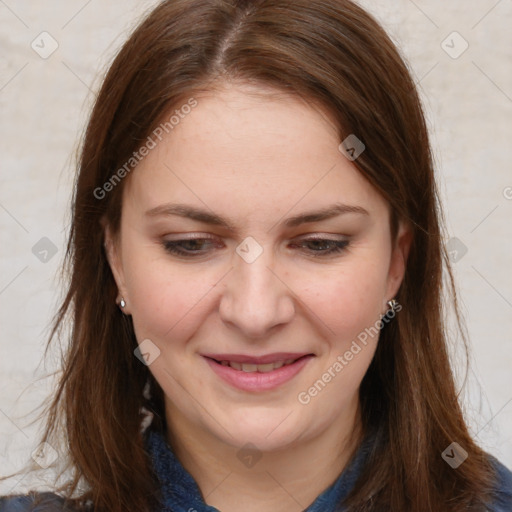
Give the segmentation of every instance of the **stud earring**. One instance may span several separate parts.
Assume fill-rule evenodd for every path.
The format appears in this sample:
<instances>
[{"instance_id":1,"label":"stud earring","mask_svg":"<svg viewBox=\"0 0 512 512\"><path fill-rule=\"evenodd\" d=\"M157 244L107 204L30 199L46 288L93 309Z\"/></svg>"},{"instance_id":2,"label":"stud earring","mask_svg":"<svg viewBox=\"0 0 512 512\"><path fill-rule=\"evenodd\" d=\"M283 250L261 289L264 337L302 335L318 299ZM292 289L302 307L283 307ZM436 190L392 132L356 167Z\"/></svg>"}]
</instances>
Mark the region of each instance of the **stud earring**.
<instances>
[{"instance_id":1,"label":"stud earring","mask_svg":"<svg viewBox=\"0 0 512 512\"><path fill-rule=\"evenodd\" d=\"M392 299L386 302L389 309L383 314L380 315L381 329L387 324L392 321L396 315L396 312L399 312L401 310L401 306L396 299Z\"/></svg>"},{"instance_id":2,"label":"stud earring","mask_svg":"<svg viewBox=\"0 0 512 512\"><path fill-rule=\"evenodd\" d=\"M125 308L126 304L125 300L123 299L125 298L121 298L120 302L119 304L121 308Z\"/></svg>"},{"instance_id":3,"label":"stud earring","mask_svg":"<svg viewBox=\"0 0 512 512\"><path fill-rule=\"evenodd\" d=\"M387 306L388 304L389 309L387 313L393 312L397 309L398 303L395 299L390 299L392 300L387 301Z\"/></svg>"}]
</instances>

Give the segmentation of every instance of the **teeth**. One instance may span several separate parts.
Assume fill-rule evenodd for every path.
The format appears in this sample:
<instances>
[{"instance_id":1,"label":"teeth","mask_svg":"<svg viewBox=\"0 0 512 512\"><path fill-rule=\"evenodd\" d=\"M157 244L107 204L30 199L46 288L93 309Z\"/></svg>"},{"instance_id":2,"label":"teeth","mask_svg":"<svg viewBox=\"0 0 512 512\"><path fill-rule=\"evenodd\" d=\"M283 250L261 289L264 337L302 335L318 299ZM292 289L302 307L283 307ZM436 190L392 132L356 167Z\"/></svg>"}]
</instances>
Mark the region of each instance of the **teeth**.
<instances>
[{"instance_id":1,"label":"teeth","mask_svg":"<svg viewBox=\"0 0 512 512\"><path fill-rule=\"evenodd\" d=\"M282 366L291 364L296 361L293 358L282 361L278 361L273 363L262 364L258 364L240 363L232 361L226 361L224 360L219 363L223 366L229 366L236 370L243 371L248 373L259 372L264 373L273 371L273 370L281 368Z\"/></svg>"},{"instance_id":2,"label":"teeth","mask_svg":"<svg viewBox=\"0 0 512 512\"><path fill-rule=\"evenodd\" d=\"M275 369L274 363L270 363L266 364L254 365L257 369L260 372L264 372L262 373L269 372ZM244 371L246 371L245 368Z\"/></svg>"}]
</instances>

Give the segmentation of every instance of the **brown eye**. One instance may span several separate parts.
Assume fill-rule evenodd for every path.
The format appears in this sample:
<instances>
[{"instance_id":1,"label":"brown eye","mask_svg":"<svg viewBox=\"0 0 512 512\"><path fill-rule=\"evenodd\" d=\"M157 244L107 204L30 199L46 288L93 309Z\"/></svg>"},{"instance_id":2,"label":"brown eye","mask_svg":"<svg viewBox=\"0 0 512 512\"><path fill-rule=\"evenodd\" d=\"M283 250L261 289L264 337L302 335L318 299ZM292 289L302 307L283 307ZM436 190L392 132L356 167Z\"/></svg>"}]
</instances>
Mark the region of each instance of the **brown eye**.
<instances>
[{"instance_id":1,"label":"brown eye","mask_svg":"<svg viewBox=\"0 0 512 512\"><path fill-rule=\"evenodd\" d=\"M188 257L203 255L211 248L220 246L214 240L206 238L189 238L191 239L176 240L168 241L170 240L163 241L162 244L166 251L172 254Z\"/></svg>"},{"instance_id":2,"label":"brown eye","mask_svg":"<svg viewBox=\"0 0 512 512\"><path fill-rule=\"evenodd\" d=\"M291 245L304 248L309 253L316 257L328 256L343 252L349 244L349 240L342 240L318 238L311 239L304 239Z\"/></svg>"}]
</instances>

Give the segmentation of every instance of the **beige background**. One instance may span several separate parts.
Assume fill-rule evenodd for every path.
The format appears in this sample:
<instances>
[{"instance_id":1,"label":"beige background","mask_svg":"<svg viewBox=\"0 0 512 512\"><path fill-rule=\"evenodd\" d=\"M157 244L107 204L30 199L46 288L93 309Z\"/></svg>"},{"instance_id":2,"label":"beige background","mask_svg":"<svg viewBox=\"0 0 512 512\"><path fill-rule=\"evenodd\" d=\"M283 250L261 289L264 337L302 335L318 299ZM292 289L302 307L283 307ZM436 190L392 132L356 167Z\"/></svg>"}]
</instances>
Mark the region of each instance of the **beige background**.
<instances>
[{"instance_id":1,"label":"beige background","mask_svg":"<svg viewBox=\"0 0 512 512\"><path fill-rule=\"evenodd\" d=\"M25 0L0 0L0 110L0 182L1 269L0 280L0 467L3 472L18 468L35 447L37 424L28 427L26 414L39 404L51 386L49 380L40 380L51 367L40 364L49 323L60 293L56 275L63 256L73 169L73 154L102 70L141 14L156 2L127 0L79 0L36 2ZM512 468L512 174L511 170L512 152L512 0L366 0L361 2L384 24L409 61L425 99L450 234L461 242L446 240L457 252L455 269L473 348L473 367L465 397L470 425L482 446ZM24 491L32 482L29 477L0 485L0 493ZM44 59L30 45L43 54L58 43L58 49Z\"/></svg>"}]
</instances>

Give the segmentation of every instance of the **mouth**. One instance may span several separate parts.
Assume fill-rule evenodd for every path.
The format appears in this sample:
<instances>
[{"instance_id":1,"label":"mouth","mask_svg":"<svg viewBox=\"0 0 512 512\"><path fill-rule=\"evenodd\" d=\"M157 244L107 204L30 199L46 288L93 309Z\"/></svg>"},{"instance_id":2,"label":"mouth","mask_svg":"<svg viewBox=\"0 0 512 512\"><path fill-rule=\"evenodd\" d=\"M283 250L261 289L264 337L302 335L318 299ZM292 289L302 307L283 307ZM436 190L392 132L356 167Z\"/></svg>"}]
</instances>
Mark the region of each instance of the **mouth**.
<instances>
[{"instance_id":1,"label":"mouth","mask_svg":"<svg viewBox=\"0 0 512 512\"><path fill-rule=\"evenodd\" d=\"M246 391L262 391L274 388L291 379L301 371L308 362L315 356L311 353L278 353L257 357L235 354L208 354L203 355L214 373L233 386Z\"/></svg>"},{"instance_id":2,"label":"mouth","mask_svg":"<svg viewBox=\"0 0 512 512\"><path fill-rule=\"evenodd\" d=\"M242 371L248 373L258 372L261 373L267 373L285 366L291 365L303 358L313 354L305 354L307 355L300 356L296 358L292 358L277 360L273 362L265 363L242 363L237 361L224 359L219 360L214 358L211 358L214 362L223 366L228 366L238 371Z\"/></svg>"}]
</instances>

